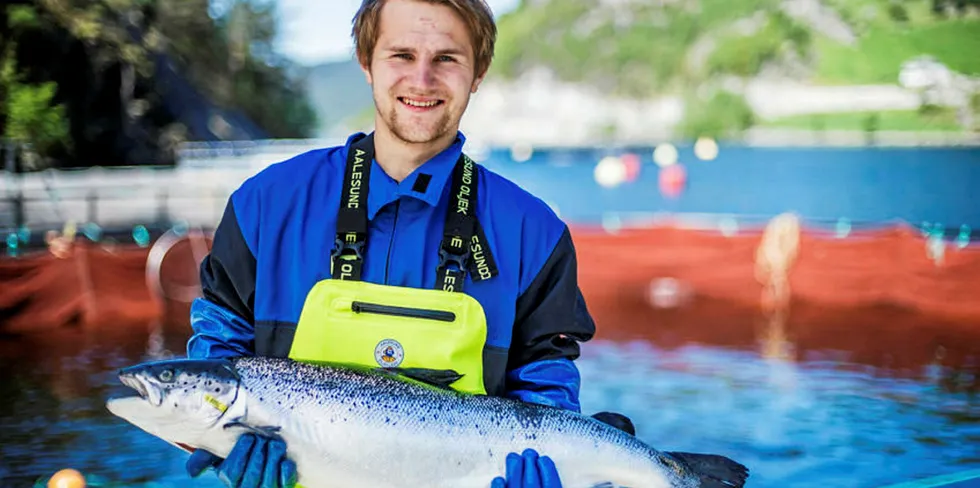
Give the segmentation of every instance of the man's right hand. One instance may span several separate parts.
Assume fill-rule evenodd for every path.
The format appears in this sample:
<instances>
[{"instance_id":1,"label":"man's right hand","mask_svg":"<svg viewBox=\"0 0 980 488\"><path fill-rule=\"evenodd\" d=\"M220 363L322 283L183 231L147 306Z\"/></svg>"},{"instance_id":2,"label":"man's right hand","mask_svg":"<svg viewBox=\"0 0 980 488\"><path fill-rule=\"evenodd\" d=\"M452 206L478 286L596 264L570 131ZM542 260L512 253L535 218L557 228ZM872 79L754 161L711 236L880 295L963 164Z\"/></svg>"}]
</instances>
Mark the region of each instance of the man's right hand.
<instances>
[{"instance_id":1,"label":"man's right hand","mask_svg":"<svg viewBox=\"0 0 980 488\"><path fill-rule=\"evenodd\" d=\"M191 477L196 477L209 468L215 468L218 476L230 488L294 488L297 483L297 470L295 462L286 457L286 446L283 441L253 434L243 434L236 443L227 458L223 459L203 449L199 449L192 453L184 466Z\"/></svg>"},{"instance_id":2,"label":"man's right hand","mask_svg":"<svg viewBox=\"0 0 980 488\"><path fill-rule=\"evenodd\" d=\"M562 488L562 484L556 467L553 461L547 456L540 456L534 449L526 449L522 454L510 453L506 458L506 478L498 477L492 480L489 488Z\"/></svg>"}]
</instances>

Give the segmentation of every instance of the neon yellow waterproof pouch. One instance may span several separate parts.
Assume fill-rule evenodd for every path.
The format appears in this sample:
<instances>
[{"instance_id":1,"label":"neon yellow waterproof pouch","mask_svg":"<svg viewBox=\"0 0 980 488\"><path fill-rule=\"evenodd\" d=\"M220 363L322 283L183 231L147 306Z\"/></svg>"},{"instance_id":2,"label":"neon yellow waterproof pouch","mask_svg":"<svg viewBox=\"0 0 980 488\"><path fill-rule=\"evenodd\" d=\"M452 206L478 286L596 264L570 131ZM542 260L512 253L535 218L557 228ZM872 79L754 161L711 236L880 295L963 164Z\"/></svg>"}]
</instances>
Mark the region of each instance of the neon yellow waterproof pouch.
<instances>
[{"instance_id":1,"label":"neon yellow waterproof pouch","mask_svg":"<svg viewBox=\"0 0 980 488\"><path fill-rule=\"evenodd\" d=\"M288 357L301 361L332 361L379 367L452 369L464 376L451 385L455 390L478 394L486 394L483 377L483 351L487 335L486 319L483 308L476 299L463 293L382 285L360 281L324 280L317 283L307 295Z\"/></svg>"}]
</instances>

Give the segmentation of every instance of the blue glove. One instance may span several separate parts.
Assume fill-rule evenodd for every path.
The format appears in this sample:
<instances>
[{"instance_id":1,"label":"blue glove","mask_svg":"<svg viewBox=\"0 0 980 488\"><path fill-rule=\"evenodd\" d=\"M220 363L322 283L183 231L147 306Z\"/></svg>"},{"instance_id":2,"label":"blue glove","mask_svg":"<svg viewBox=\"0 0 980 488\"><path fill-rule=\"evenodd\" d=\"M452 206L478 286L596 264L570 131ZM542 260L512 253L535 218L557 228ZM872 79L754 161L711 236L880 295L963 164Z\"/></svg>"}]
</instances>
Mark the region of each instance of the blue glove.
<instances>
[{"instance_id":1,"label":"blue glove","mask_svg":"<svg viewBox=\"0 0 980 488\"><path fill-rule=\"evenodd\" d=\"M506 479L499 477L492 480L491 488L562 488L558 472L553 461L547 456L539 456L537 452L532 449L526 449L521 456L512 452L506 458Z\"/></svg>"},{"instance_id":2,"label":"blue glove","mask_svg":"<svg viewBox=\"0 0 980 488\"><path fill-rule=\"evenodd\" d=\"M508 391L505 396L526 402L557 407L577 412L581 411L579 396L581 378L577 367L574 362L565 358L555 359L539 360L514 369L507 372L506 381Z\"/></svg>"},{"instance_id":3,"label":"blue glove","mask_svg":"<svg viewBox=\"0 0 980 488\"><path fill-rule=\"evenodd\" d=\"M286 457L286 446L283 441L253 434L242 434L225 460L203 449L199 449L192 453L184 466L191 477L196 477L209 468L215 468L220 479L230 488L294 488L297 482L297 469L295 463Z\"/></svg>"}]
</instances>

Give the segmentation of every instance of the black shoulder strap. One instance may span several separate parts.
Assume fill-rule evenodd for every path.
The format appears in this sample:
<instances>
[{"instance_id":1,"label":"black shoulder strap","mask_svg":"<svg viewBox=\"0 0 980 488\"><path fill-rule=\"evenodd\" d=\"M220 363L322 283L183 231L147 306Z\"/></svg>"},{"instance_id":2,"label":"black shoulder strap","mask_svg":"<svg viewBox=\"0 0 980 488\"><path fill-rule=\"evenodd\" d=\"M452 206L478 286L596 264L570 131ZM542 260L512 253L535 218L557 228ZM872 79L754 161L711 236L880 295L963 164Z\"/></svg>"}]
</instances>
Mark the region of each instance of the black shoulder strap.
<instances>
[{"instance_id":1,"label":"black shoulder strap","mask_svg":"<svg viewBox=\"0 0 980 488\"><path fill-rule=\"evenodd\" d=\"M331 273L333 279L360 281L364 259L364 252L367 238L368 220L367 207L370 172L374 155L373 133L353 143L349 149L337 221L335 244L331 254Z\"/></svg>"},{"instance_id":2,"label":"black shoulder strap","mask_svg":"<svg viewBox=\"0 0 980 488\"><path fill-rule=\"evenodd\" d=\"M471 255L469 271L473 277L473 281L483 281L492 278L498 274L498 270L483 229L477 218L475 225L476 229L476 233L472 238L470 247Z\"/></svg>"},{"instance_id":3,"label":"black shoulder strap","mask_svg":"<svg viewBox=\"0 0 980 488\"><path fill-rule=\"evenodd\" d=\"M439 251L440 261L437 270L436 288L448 291L462 291L466 273L471 273L473 281L487 280L497 275L498 271L483 230L476 216L476 207L479 169L469 157L462 155L453 169L450 201L445 222L444 236ZM368 223L367 207L370 173L374 156L373 133L352 143L349 150L337 219L335 242L331 255L331 274L333 279L361 281L367 237Z\"/></svg>"},{"instance_id":4,"label":"black shoulder strap","mask_svg":"<svg viewBox=\"0 0 980 488\"><path fill-rule=\"evenodd\" d=\"M482 229L476 216L476 202L478 202L478 178L479 172L474 162L467 156L462 154L453 171L450 201L445 221L444 236L439 249L440 262L438 266L435 287L447 291L462 291L466 273L471 272L473 281L482 281L495 276L498 272Z\"/></svg>"}]
</instances>

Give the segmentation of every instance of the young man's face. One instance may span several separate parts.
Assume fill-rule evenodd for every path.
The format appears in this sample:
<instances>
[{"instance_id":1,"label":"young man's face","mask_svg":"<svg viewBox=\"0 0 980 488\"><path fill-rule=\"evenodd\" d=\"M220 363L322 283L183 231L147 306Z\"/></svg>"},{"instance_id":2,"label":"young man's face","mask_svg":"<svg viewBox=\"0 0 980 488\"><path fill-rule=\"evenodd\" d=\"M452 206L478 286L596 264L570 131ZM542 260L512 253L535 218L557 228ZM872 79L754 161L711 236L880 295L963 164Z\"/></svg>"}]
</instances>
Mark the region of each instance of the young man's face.
<instances>
[{"instance_id":1,"label":"young man's face","mask_svg":"<svg viewBox=\"0 0 980 488\"><path fill-rule=\"evenodd\" d=\"M377 123L384 126L399 139L409 143L431 143L441 139L454 137L469 100L470 94L475 92L480 81L474 71L474 51L466 24L450 7L413 0L388 0L381 13L379 33L371 63L365 70L368 81L371 85L378 115Z\"/></svg>"}]
</instances>

